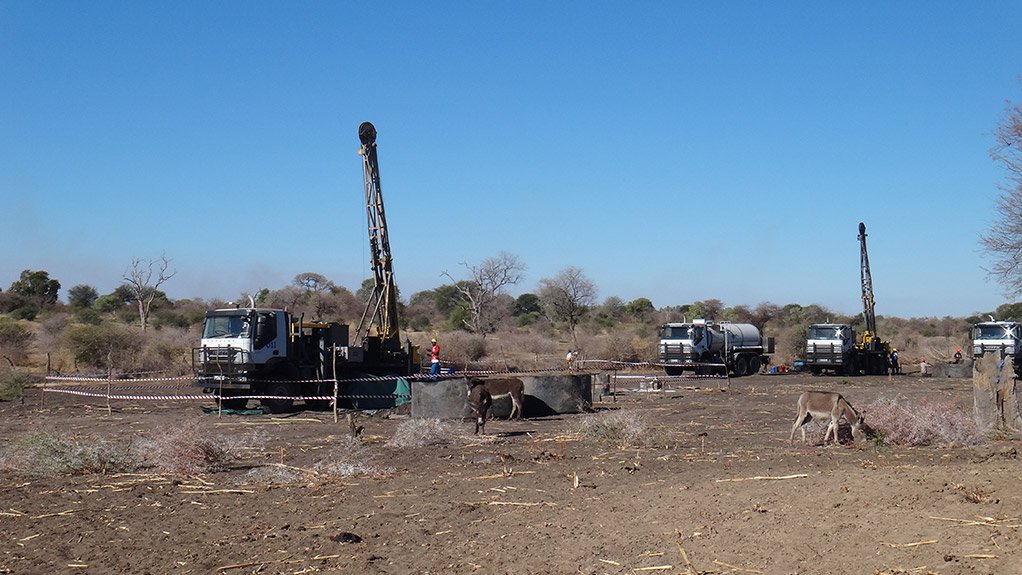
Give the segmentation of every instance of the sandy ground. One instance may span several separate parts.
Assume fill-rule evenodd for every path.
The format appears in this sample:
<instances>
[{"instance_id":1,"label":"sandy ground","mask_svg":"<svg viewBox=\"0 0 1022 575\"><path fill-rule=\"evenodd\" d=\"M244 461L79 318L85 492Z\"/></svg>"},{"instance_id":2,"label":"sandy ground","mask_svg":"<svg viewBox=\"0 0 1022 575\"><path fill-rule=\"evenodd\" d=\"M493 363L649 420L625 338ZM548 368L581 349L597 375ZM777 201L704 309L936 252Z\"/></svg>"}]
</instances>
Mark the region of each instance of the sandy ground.
<instances>
[{"instance_id":1,"label":"sandy ground","mask_svg":"<svg viewBox=\"0 0 1022 575\"><path fill-rule=\"evenodd\" d=\"M110 416L102 403L48 393L44 404L34 389L23 403L0 403L0 449L26 433L46 430L88 438L155 437L191 418L200 418L210 433L242 440L248 447L228 471L194 476L150 474L35 478L8 471L0 473L0 573L287 573L453 574L524 573L610 574L663 573L873 574L878 573L1022 573L1022 476L1015 441L1001 440L970 448L879 448L868 442L853 446L788 445L797 395L804 389L837 389L858 407L883 396L945 397L971 407L971 381L958 379L878 378L853 379L784 375L735 379L727 393L705 379L662 393L622 393L597 407L646 414L664 428L663 447L634 449L580 439L574 432L584 414L488 423L486 437L473 437L471 422L457 423L450 444L401 449L386 445L407 416L360 414L361 446L352 453L345 423L335 424L329 413L301 411L284 417L204 415L194 403L119 403ZM288 473L345 458L367 474Z\"/></svg>"}]
</instances>

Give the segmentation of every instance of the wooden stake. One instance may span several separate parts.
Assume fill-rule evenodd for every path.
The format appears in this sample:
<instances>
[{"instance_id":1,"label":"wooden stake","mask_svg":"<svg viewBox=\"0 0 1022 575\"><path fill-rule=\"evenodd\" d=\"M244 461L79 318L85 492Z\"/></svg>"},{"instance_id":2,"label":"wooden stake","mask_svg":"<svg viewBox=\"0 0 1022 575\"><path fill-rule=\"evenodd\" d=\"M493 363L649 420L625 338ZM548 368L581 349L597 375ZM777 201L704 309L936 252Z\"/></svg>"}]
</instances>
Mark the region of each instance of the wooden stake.
<instances>
[{"instance_id":1,"label":"wooden stake","mask_svg":"<svg viewBox=\"0 0 1022 575\"><path fill-rule=\"evenodd\" d=\"M694 567L688 557L688 556L681 543L683 538L682 534L676 529L677 542L676 542L681 556L686 566L686 569L689 575L699 575L697 570Z\"/></svg>"}]
</instances>

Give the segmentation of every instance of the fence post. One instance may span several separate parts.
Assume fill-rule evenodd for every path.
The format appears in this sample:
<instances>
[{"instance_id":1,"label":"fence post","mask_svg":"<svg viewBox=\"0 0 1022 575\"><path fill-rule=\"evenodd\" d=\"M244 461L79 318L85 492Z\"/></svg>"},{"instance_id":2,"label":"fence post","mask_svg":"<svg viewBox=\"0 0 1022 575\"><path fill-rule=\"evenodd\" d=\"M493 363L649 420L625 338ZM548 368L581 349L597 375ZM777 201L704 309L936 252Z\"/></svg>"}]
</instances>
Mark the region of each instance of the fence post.
<instances>
[{"instance_id":1,"label":"fence post","mask_svg":"<svg viewBox=\"0 0 1022 575\"><path fill-rule=\"evenodd\" d=\"M336 343L332 345L332 372L334 383L333 415L334 423L338 423L339 384L336 369L337 347Z\"/></svg>"},{"instance_id":2,"label":"fence post","mask_svg":"<svg viewBox=\"0 0 1022 575\"><path fill-rule=\"evenodd\" d=\"M112 359L112 351L108 351L107 357L108 361L108 367L107 390L106 399L107 401L108 415L112 415L111 396L110 398L111 392L113 376Z\"/></svg>"}]
</instances>

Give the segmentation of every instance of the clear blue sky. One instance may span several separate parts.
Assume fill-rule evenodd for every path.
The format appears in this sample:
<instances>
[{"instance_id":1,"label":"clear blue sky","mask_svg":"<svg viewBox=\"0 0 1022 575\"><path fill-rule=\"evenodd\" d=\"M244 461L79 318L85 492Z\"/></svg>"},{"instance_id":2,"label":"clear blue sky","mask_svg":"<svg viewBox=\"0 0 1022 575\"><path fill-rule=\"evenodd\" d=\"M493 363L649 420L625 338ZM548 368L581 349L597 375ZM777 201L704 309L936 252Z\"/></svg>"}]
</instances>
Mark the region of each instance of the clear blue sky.
<instances>
[{"instance_id":1,"label":"clear blue sky","mask_svg":"<svg viewBox=\"0 0 1022 575\"><path fill-rule=\"evenodd\" d=\"M860 310L857 222L867 223L878 315L961 316L1005 302L1000 286L986 279L978 238L991 223L1002 173L987 155L1006 100L1022 97L1021 6L1016 2L385 2L4 2L0 3L0 288L6 289L23 269L45 269L66 288L85 282L105 293L115 288L132 257L170 257L178 273L165 287L170 297L236 298L240 293L284 286L297 272L314 271L354 290L369 275L357 125L367 119L379 128L379 157L397 281L404 295L443 284L441 274L507 250L529 265L520 294L570 264L582 268L599 287L599 299L648 297L659 307L718 297L727 304L818 303L851 315Z\"/></svg>"}]
</instances>

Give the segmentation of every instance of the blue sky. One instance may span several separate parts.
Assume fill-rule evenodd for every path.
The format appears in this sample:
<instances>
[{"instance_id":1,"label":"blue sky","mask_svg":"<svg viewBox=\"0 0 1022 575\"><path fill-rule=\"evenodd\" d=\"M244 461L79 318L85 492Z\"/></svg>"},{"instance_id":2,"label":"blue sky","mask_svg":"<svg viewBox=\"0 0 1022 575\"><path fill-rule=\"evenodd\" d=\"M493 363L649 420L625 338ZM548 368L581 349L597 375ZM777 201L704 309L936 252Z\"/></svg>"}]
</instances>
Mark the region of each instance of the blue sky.
<instances>
[{"instance_id":1,"label":"blue sky","mask_svg":"<svg viewBox=\"0 0 1022 575\"><path fill-rule=\"evenodd\" d=\"M408 3L4 2L0 4L0 178L0 288L6 289L22 269L45 269L66 288L85 282L105 293L113 289L133 257L170 257L178 273L165 287L171 297L235 298L239 293L282 287L298 272L315 271L353 289L370 276L357 126L364 119L377 125L381 176L398 284L405 295L444 284L441 274L507 250L529 265L520 294L569 265L581 267L599 288L599 297L650 298L658 307L716 298L728 304L817 303L851 315L860 310L857 222L867 223L877 314L907 316L965 315L1004 303L1001 287L986 278L978 238L990 224L1003 173L987 154L1006 100L1022 98L1021 9L1015 2L785 2L484 2Z\"/></svg>"}]
</instances>

